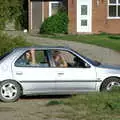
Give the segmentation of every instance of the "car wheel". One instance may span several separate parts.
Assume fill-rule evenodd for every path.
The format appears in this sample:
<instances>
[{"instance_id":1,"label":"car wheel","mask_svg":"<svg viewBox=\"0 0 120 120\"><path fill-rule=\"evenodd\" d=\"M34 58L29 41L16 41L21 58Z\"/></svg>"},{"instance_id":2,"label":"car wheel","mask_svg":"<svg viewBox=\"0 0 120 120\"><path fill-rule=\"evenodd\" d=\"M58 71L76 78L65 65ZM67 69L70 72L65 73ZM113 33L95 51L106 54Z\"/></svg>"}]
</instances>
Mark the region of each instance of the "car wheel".
<instances>
[{"instance_id":1,"label":"car wheel","mask_svg":"<svg viewBox=\"0 0 120 120\"><path fill-rule=\"evenodd\" d=\"M2 100L4 102L13 102L17 100L18 100L21 95L21 91L22 93L20 85L16 82L11 80L7 80L9 81L3 81L0 85L0 100Z\"/></svg>"},{"instance_id":2,"label":"car wheel","mask_svg":"<svg viewBox=\"0 0 120 120\"><path fill-rule=\"evenodd\" d=\"M116 78L109 78L107 79L103 82L101 86L100 91L111 91L113 87L118 86L120 86L120 79Z\"/></svg>"}]
</instances>

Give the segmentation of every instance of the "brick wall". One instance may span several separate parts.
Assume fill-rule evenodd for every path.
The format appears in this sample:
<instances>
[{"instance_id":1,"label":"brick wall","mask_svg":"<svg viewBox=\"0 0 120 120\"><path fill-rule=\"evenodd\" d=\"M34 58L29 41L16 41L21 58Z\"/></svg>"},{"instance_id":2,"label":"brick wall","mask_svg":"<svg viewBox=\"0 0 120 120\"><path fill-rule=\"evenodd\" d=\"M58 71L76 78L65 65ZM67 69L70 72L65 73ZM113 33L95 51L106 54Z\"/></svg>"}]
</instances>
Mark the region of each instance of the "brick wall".
<instances>
[{"instance_id":1,"label":"brick wall","mask_svg":"<svg viewBox=\"0 0 120 120\"><path fill-rule=\"evenodd\" d=\"M76 9L76 3L77 5L76 0L68 0L68 11L69 21L69 25L68 29L69 33L76 33L77 29L76 24L76 12L77 14Z\"/></svg>"},{"instance_id":2,"label":"brick wall","mask_svg":"<svg viewBox=\"0 0 120 120\"><path fill-rule=\"evenodd\" d=\"M49 15L49 1L44 1L44 19L48 17Z\"/></svg>"},{"instance_id":3,"label":"brick wall","mask_svg":"<svg viewBox=\"0 0 120 120\"><path fill-rule=\"evenodd\" d=\"M92 13L93 17L92 15L92 29L93 33L105 32L108 33L116 33L114 34L120 33L120 26L119 28L120 24L120 19L108 19L107 16L107 6L108 8L107 4L107 0L100 0L100 2L98 6L97 7L96 0L93 0L93 4Z\"/></svg>"}]
</instances>

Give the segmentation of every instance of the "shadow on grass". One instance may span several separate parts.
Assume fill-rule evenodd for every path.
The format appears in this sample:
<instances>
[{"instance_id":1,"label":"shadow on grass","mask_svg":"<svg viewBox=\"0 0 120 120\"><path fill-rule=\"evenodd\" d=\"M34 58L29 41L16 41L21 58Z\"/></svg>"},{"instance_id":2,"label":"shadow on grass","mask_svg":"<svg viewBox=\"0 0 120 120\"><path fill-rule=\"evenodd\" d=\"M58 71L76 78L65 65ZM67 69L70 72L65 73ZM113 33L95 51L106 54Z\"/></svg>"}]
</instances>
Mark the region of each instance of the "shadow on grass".
<instances>
[{"instance_id":1,"label":"shadow on grass","mask_svg":"<svg viewBox=\"0 0 120 120\"><path fill-rule=\"evenodd\" d=\"M108 36L108 38L115 40L120 40L120 36L114 36L116 35L112 36Z\"/></svg>"}]
</instances>

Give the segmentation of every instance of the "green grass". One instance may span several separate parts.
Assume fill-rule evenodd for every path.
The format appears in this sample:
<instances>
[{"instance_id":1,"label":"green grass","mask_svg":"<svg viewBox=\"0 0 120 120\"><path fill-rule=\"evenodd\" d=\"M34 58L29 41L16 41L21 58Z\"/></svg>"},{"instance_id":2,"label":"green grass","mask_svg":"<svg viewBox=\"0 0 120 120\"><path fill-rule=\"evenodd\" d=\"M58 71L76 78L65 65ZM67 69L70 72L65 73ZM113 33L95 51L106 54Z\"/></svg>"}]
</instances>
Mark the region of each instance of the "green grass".
<instances>
[{"instance_id":1,"label":"green grass","mask_svg":"<svg viewBox=\"0 0 120 120\"><path fill-rule=\"evenodd\" d=\"M59 118L73 120L119 120L120 118L120 95L119 91L115 91L117 92L111 92L93 93L88 93L82 94L65 99L61 101L62 100L58 101L57 99L57 103L63 103L58 105L60 106L57 107L61 107L62 106L61 112L63 112L64 113L60 116L58 116ZM53 107L51 103L51 105L53 108L54 110L54 105ZM49 101L48 103L50 103Z\"/></svg>"},{"instance_id":2,"label":"green grass","mask_svg":"<svg viewBox=\"0 0 120 120\"><path fill-rule=\"evenodd\" d=\"M46 37L54 39L58 39L72 41L80 42L89 44L93 44L99 46L112 49L115 50L120 51L120 35L114 35L102 33L103 34L100 34L96 35L98 34L90 35L39 35L42 37Z\"/></svg>"},{"instance_id":3,"label":"green grass","mask_svg":"<svg viewBox=\"0 0 120 120\"><path fill-rule=\"evenodd\" d=\"M52 100L48 102L47 105L48 106L55 105L59 105L64 104L64 102L56 100Z\"/></svg>"}]
</instances>

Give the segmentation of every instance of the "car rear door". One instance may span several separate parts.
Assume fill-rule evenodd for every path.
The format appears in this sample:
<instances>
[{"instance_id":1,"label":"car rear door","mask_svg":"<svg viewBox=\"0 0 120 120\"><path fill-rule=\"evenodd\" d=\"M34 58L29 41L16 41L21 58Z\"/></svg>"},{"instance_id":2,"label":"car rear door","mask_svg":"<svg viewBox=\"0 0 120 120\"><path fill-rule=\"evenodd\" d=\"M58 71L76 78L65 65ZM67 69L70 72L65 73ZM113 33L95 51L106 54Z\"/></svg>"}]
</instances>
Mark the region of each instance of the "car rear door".
<instances>
[{"instance_id":1,"label":"car rear door","mask_svg":"<svg viewBox=\"0 0 120 120\"><path fill-rule=\"evenodd\" d=\"M13 62L12 67L13 75L13 79L17 80L18 81L22 84L23 88L23 91L26 93L34 94L39 93L44 93L48 94L49 93L53 93L55 89L55 80L56 76L55 76L56 74L54 73L54 69L51 69L51 65L47 50L36 50L36 52L38 51L37 57L41 59L39 64L33 65L25 65L22 63L17 62L22 58L22 56ZM46 60L41 60L44 59ZM42 58L43 57L45 58Z\"/></svg>"}]
</instances>

